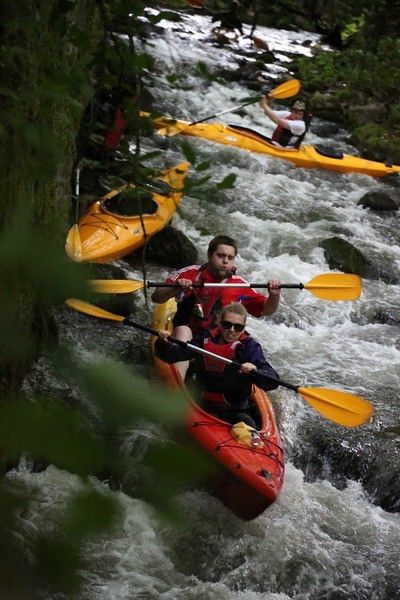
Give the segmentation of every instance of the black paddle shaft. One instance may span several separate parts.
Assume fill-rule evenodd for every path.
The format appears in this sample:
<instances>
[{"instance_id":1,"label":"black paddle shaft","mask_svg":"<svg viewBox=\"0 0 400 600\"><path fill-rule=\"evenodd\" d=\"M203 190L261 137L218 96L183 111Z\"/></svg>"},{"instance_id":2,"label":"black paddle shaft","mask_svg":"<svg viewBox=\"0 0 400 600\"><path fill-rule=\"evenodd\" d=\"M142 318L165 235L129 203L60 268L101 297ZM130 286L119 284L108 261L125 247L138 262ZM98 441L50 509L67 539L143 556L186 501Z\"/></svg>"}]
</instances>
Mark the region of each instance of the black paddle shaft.
<instances>
[{"instance_id":1,"label":"black paddle shaft","mask_svg":"<svg viewBox=\"0 0 400 600\"><path fill-rule=\"evenodd\" d=\"M233 112L237 110L239 110L251 104L253 104L261 100L263 96L258 96L253 98L249 101L240 105L231 108L223 111L222 112L213 114L206 117L202 119L192 122L188 124L188 127L198 124L199 124L208 120L229 112Z\"/></svg>"},{"instance_id":2,"label":"black paddle shaft","mask_svg":"<svg viewBox=\"0 0 400 600\"><path fill-rule=\"evenodd\" d=\"M215 283L193 282L191 286L193 288L217 287L226 288L263 288L267 289L269 286L269 282L265 283ZM148 288L159 287L180 288L180 286L174 283L152 282L147 282L146 287ZM278 287L281 289L298 289L302 290L305 286L301 283L296 284L282 284Z\"/></svg>"},{"instance_id":3,"label":"black paddle shaft","mask_svg":"<svg viewBox=\"0 0 400 600\"><path fill-rule=\"evenodd\" d=\"M170 336L167 341L186 347L193 351L204 355L208 355L228 364L241 368L241 363L236 362L203 349L182 340L177 339ZM131 326L157 337L159 336L159 332L156 330L133 320L131 316L129 316L124 319L123 324ZM260 373L257 369L257 373L269 381L277 383L282 386L297 392L299 386L294 385L268 376L263 373Z\"/></svg>"}]
</instances>

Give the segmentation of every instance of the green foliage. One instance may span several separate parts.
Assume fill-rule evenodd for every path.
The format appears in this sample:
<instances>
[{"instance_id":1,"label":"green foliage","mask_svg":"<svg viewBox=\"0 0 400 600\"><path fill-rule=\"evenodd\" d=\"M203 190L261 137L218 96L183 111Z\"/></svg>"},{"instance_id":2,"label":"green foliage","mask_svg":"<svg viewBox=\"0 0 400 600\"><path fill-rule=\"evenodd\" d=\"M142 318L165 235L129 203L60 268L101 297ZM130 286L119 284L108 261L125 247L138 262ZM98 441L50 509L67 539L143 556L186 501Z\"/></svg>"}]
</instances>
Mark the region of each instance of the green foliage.
<instances>
[{"instance_id":1,"label":"green foliage","mask_svg":"<svg viewBox=\"0 0 400 600\"><path fill-rule=\"evenodd\" d=\"M198 172L205 171L210 169L212 165L211 160L205 160L207 161L202 161L202 162L196 165L196 169Z\"/></svg>"},{"instance_id":2,"label":"green foliage","mask_svg":"<svg viewBox=\"0 0 400 600\"><path fill-rule=\"evenodd\" d=\"M236 174L230 174L221 181L207 187L204 185L210 182L211 176L210 174L200 178L190 178L185 181L185 193L194 193L206 199L219 197L218 192L222 190L233 189L237 176ZM190 143L184 140L181 145L184 156L195 168L196 172L204 172L209 170L212 168L212 164L210 160L202 161L200 155ZM200 157L200 163L198 161Z\"/></svg>"},{"instance_id":3,"label":"green foliage","mask_svg":"<svg viewBox=\"0 0 400 600\"><path fill-rule=\"evenodd\" d=\"M43 237L38 227L32 226L32 217L27 207L22 207L11 216L8 227L0 237L0 269L4 283L0 303L0 368L6 369L5 365L14 360L25 362L31 359L37 344L33 333L26 328L26 322L31 312L35 321L35 326L39 329L41 316L35 312L40 304L50 307L51 303L60 304L70 295L78 294L84 297L88 295L85 272L67 259L63 248L54 242Z\"/></svg>"},{"instance_id":4,"label":"green foliage","mask_svg":"<svg viewBox=\"0 0 400 600\"><path fill-rule=\"evenodd\" d=\"M4 17L1 35L2 55L0 69L3 83L0 110L0 179L2 202L0 209L0 271L3 283L0 305L0 365L1 383L7 393L3 399L0 433L2 466L16 463L22 454L77 474L81 481L81 491L70 497L67 506L61 511L58 527L49 527L46 532L32 531L23 549L17 540L28 535L18 522L18 515L36 501L35 497L21 488L17 495L5 479L0 486L0 596L10 598L35 598L50 590L49 595L79 593L79 572L82 567L82 549L87 539L119 527L122 509L112 493L91 483L92 476L104 474L121 482L130 468L132 457L121 451L120 442L127 429L143 426L143 422L156 421L165 429L172 429L181 419L185 404L182 397L151 386L133 375L127 367L107 361L79 364L72 350L55 351L57 341L53 310L71 295L86 299L88 274L82 265L72 264L65 256L64 245L71 194L70 179L76 156L75 137L88 100L95 97L94 86L107 91L116 86L124 90L128 117L137 124L138 101L142 90L142 71L152 68L153 62L149 55L136 53L132 35L137 32L138 20L128 16L142 14L143 6L138 2L116 0L88 3L83 0L39 3L29 0L25 3L0 3ZM142 482L141 495L175 521L181 515L172 496L195 469L202 477L207 469L201 457L171 444L148 453L142 465L151 475ZM53 371L78 386L86 401L73 409L48 396L26 398L21 391L10 393L9 388L20 382L30 362L41 353L45 353ZM142 157L139 150L120 163L118 171L107 170L105 175L111 185L133 175L142 182L156 173L146 162L160 153L154 152ZM96 114L90 112L84 136L98 142L103 133ZM127 44L114 34L115 27L131 36ZM102 165L100 156L86 156L86 164ZM207 171L210 164L204 160L197 165L199 172ZM164 13L158 18L177 18L175 13ZM190 155L195 163L199 161L194 152Z\"/></svg>"},{"instance_id":5,"label":"green foliage","mask_svg":"<svg viewBox=\"0 0 400 600\"><path fill-rule=\"evenodd\" d=\"M38 398L34 403L12 398L11 404L3 408L4 419L0 422L0 430L3 451L7 456L15 461L25 453L44 463L50 462L61 469L86 476L99 470L109 460L113 457L108 455L108 450L101 441L91 438L86 428L80 412L49 402L41 404Z\"/></svg>"},{"instance_id":6,"label":"green foliage","mask_svg":"<svg viewBox=\"0 0 400 600\"><path fill-rule=\"evenodd\" d=\"M53 590L62 590L66 592L78 592L81 581L81 577L79 573L85 541L91 537L119 527L122 523L123 510L117 499L110 493L91 486L87 487L71 495L55 534L40 533L33 542L33 549L36 560L35 569L35 574L39 581L47 587Z\"/></svg>"},{"instance_id":7,"label":"green foliage","mask_svg":"<svg viewBox=\"0 0 400 600\"><path fill-rule=\"evenodd\" d=\"M86 366L82 369L75 367L74 371L80 384L81 389L85 390L85 395L96 405L105 427L110 431L116 431L131 427L140 420L151 422L161 422L166 426L172 426L182 418L186 404L185 395L168 392L163 387L157 386L150 387L145 381L135 378L127 367L109 360L103 360ZM162 398L162 401L155 401L153 397Z\"/></svg>"},{"instance_id":8,"label":"green foliage","mask_svg":"<svg viewBox=\"0 0 400 600\"><path fill-rule=\"evenodd\" d=\"M342 34L342 38L344 42L348 41L351 37L360 32L365 24L365 15L360 15L353 20L354 21L349 22L344 26Z\"/></svg>"},{"instance_id":9,"label":"green foliage","mask_svg":"<svg viewBox=\"0 0 400 600\"><path fill-rule=\"evenodd\" d=\"M187 444L183 453L181 446L174 444L155 444L146 456L146 465L152 474L153 478L143 476L138 484L138 492L141 496L154 505L162 507L164 515L177 526L182 526L183 522L179 505L173 500L175 495L182 487L183 482L192 485L202 485L206 477L212 476L216 470L216 466L211 459L204 455L200 455L196 447Z\"/></svg>"},{"instance_id":10,"label":"green foliage","mask_svg":"<svg viewBox=\"0 0 400 600\"><path fill-rule=\"evenodd\" d=\"M213 74L209 69L206 63L199 61L196 66L195 70L195 74L199 77L203 77L205 81L213 82L217 81L223 84L224 80L220 77Z\"/></svg>"},{"instance_id":11,"label":"green foliage","mask_svg":"<svg viewBox=\"0 0 400 600\"><path fill-rule=\"evenodd\" d=\"M400 40L392 40L383 37L379 42L376 53L371 52L368 47L360 48L351 48L344 52L319 53L314 59L302 58L298 61L300 78L305 82L308 91L321 91L346 86L363 93L369 98L382 99L386 102L391 102L396 96L400 83L400 73L398 67L400 56Z\"/></svg>"},{"instance_id":12,"label":"green foliage","mask_svg":"<svg viewBox=\"0 0 400 600\"><path fill-rule=\"evenodd\" d=\"M298 59L297 63L299 76L303 83L303 86L306 85L307 91L313 92L325 89L329 89L329 87L338 83L338 77L340 77L340 71L338 72L336 63L340 61L341 54L333 52L326 53L320 53L311 59L304 57Z\"/></svg>"}]
</instances>

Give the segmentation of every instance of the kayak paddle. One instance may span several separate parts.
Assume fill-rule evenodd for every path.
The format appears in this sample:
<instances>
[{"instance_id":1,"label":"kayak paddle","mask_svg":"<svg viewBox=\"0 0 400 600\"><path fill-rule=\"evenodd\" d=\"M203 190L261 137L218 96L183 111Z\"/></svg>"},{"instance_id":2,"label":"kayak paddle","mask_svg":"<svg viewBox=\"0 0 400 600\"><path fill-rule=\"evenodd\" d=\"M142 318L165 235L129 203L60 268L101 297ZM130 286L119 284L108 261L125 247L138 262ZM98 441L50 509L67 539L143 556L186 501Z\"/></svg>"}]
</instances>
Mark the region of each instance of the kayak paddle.
<instances>
[{"instance_id":1,"label":"kayak paddle","mask_svg":"<svg viewBox=\"0 0 400 600\"><path fill-rule=\"evenodd\" d=\"M281 380L272 378L262 374L265 378L297 393L317 411L323 416L340 425L348 427L355 427L364 423L369 419L373 411L371 404L362 398L349 393L327 388L307 388L291 384ZM76 310L95 317L119 322L136 328L155 336L159 335L158 331L140 323L135 322L131 317L124 317L110 312L78 299L71 299L65 300L68 306ZM194 352L209 355L223 362L240 366L240 364L184 341L170 337L170 341L179 345L187 347Z\"/></svg>"},{"instance_id":2,"label":"kayak paddle","mask_svg":"<svg viewBox=\"0 0 400 600\"><path fill-rule=\"evenodd\" d=\"M175 127L172 118L171 120L171 124L166 127L159 129L158 132L161 135L173 136L181 132L188 127L204 122L208 120L240 109L246 106L260 101L263 96L257 96L240 105L218 112L196 121L189 123L183 127ZM284 99L296 95L300 89L300 82L296 79L292 79L281 84L269 92L269 96L275 99Z\"/></svg>"},{"instance_id":3,"label":"kayak paddle","mask_svg":"<svg viewBox=\"0 0 400 600\"><path fill-rule=\"evenodd\" d=\"M355 300L359 298L361 293L361 280L357 275L341 273L326 273L316 276L307 283L289 284L281 284L281 289L295 288L300 290L305 289L309 291L315 296L321 299L334 301L349 300ZM135 292L143 288L164 287L179 287L172 283L156 282L146 282L135 280L111 280L91 280L90 284L94 291L102 293L124 293ZM192 287L250 288L268 288L268 283L194 283Z\"/></svg>"}]
</instances>

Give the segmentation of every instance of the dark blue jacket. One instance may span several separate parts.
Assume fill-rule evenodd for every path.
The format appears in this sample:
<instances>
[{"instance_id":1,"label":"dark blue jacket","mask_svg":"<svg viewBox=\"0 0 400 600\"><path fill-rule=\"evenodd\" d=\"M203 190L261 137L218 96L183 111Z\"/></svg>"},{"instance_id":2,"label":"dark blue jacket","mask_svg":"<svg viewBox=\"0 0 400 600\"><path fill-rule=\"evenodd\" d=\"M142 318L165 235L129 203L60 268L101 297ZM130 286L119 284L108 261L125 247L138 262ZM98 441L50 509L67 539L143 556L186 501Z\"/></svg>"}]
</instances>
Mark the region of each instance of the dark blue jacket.
<instances>
[{"instance_id":1,"label":"dark blue jacket","mask_svg":"<svg viewBox=\"0 0 400 600\"><path fill-rule=\"evenodd\" d=\"M193 360L190 372L195 373L198 386L202 390L221 391L231 406L237 408L247 408L250 403L251 388L252 383L265 390L271 390L276 388L280 385L275 380L280 377L265 358L261 345L247 334L243 336L235 351L233 360L241 364L249 362L257 366L257 372L246 375L239 372L237 367L233 365L227 365L222 374L214 374L206 373L203 355L187 347L181 346L171 342L167 342L157 339L155 345L155 353L163 361L170 363L188 360ZM206 329L188 343L203 349L205 339L211 335ZM210 338L217 342L218 336Z\"/></svg>"}]
</instances>

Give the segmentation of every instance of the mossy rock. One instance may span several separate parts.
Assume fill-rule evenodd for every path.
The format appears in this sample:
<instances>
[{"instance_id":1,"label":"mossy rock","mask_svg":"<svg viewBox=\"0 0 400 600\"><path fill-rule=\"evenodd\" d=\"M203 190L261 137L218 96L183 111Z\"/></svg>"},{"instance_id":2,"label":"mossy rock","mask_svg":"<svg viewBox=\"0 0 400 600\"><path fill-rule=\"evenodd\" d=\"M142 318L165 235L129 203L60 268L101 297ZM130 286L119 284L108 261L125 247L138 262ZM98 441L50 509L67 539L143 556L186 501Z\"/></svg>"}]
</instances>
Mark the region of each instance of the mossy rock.
<instances>
[{"instance_id":1,"label":"mossy rock","mask_svg":"<svg viewBox=\"0 0 400 600\"><path fill-rule=\"evenodd\" d=\"M329 120L327 121L343 122L345 118L343 107L334 94L315 92L309 101L309 104L311 111L318 115L319 118Z\"/></svg>"},{"instance_id":2,"label":"mossy rock","mask_svg":"<svg viewBox=\"0 0 400 600\"><path fill-rule=\"evenodd\" d=\"M371 279L381 279L387 283L398 284L398 276L393 272L393 268L384 261L380 262L377 258L373 262L369 260L356 248L349 242L336 236L323 241L319 245L324 251L325 258L332 270L339 270L348 273L356 274L363 278L367 277Z\"/></svg>"},{"instance_id":3,"label":"mossy rock","mask_svg":"<svg viewBox=\"0 0 400 600\"><path fill-rule=\"evenodd\" d=\"M377 160L385 163L396 164L400 164L400 144L397 139L388 132L383 126L373 123L362 125L353 130L349 141L361 149L364 157L373 160Z\"/></svg>"},{"instance_id":4,"label":"mossy rock","mask_svg":"<svg viewBox=\"0 0 400 600\"><path fill-rule=\"evenodd\" d=\"M348 107L347 114L350 126L354 127L362 125L367 125L372 123L377 124L383 124L387 117L387 110L385 104L377 102L375 103L371 103L360 105L354 105Z\"/></svg>"},{"instance_id":5,"label":"mossy rock","mask_svg":"<svg viewBox=\"0 0 400 600\"><path fill-rule=\"evenodd\" d=\"M362 277L368 274L370 266L368 262L360 251L355 248L352 244L339 237L332 237L320 243L319 246L323 248L325 257L329 265L332 270L339 270L348 273L356 274Z\"/></svg>"}]
</instances>

